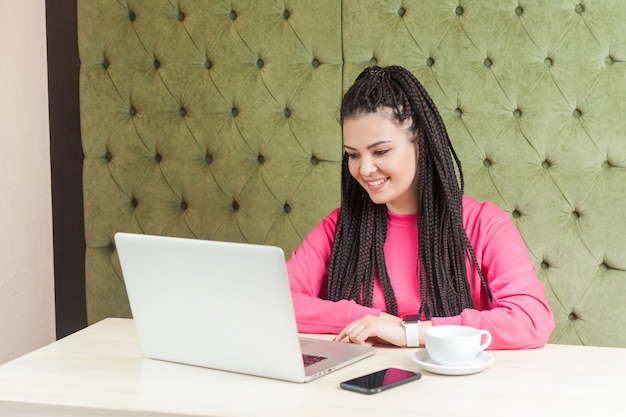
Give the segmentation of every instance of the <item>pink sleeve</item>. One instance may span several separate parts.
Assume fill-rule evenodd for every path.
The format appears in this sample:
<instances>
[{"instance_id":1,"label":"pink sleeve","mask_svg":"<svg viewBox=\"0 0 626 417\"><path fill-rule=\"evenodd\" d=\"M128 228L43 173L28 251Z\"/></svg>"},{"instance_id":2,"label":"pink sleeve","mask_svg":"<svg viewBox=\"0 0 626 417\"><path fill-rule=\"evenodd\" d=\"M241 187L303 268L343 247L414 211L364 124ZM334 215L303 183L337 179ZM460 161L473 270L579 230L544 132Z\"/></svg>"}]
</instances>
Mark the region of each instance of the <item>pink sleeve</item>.
<instances>
[{"instance_id":1,"label":"pink sleeve","mask_svg":"<svg viewBox=\"0 0 626 417\"><path fill-rule=\"evenodd\" d=\"M492 294L493 299L491 305L480 294L480 282L476 273L472 279L472 293L476 309L466 309L459 316L432 318L433 325L452 324L460 324L491 331L493 338L490 349L519 349L540 347L546 344L554 326L554 319L546 299L543 285L536 277L534 267L528 256L526 247L517 229L506 213L491 203L486 203L477 207L472 206L466 220L466 229ZM471 213L478 209L481 213Z\"/></svg>"},{"instance_id":2,"label":"pink sleeve","mask_svg":"<svg viewBox=\"0 0 626 417\"><path fill-rule=\"evenodd\" d=\"M326 333L337 334L349 323L368 314L379 315L380 310L362 306L353 301L345 300L334 302L319 298L325 275L327 262L330 254L338 212L338 208L332 212L315 227L304 240L300 247L292 253L287 265L293 303L299 332L308 333Z\"/></svg>"}]
</instances>

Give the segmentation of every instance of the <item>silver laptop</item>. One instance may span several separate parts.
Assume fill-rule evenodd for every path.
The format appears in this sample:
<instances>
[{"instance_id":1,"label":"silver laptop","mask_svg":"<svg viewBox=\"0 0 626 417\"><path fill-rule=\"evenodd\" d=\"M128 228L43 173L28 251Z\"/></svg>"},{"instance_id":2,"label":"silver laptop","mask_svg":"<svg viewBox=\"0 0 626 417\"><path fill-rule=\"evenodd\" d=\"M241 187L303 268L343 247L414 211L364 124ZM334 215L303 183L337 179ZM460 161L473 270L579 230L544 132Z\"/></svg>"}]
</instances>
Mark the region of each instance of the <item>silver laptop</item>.
<instances>
[{"instance_id":1,"label":"silver laptop","mask_svg":"<svg viewBox=\"0 0 626 417\"><path fill-rule=\"evenodd\" d=\"M374 347L303 338L298 335L283 253L279 247L123 233L116 233L115 240L132 312L141 346L145 355L150 358L296 382L305 382L357 361L375 353Z\"/></svg>"}]
</instances>

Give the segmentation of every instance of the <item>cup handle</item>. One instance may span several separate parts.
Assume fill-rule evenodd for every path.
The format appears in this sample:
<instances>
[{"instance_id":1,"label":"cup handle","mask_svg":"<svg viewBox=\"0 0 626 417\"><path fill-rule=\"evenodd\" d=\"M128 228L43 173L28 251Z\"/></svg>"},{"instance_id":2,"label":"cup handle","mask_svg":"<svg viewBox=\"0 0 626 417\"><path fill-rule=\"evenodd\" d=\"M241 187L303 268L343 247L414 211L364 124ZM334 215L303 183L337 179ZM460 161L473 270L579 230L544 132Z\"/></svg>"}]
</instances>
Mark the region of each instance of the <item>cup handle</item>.
<instances>
[{"instance_id":1,"label":"cup handle","mask_svg":"<svg viewBox=\"0 0 626 417\"><path fill-rule=\"evenodd\" d=\"M485 330L479 330L480 335L482 340L483 335L484 337L485 335L485 341L480 346L478 351L482 351L486 349L490 344L492 340L492 337L489 331Z\"/></svg>"}]
</instances>

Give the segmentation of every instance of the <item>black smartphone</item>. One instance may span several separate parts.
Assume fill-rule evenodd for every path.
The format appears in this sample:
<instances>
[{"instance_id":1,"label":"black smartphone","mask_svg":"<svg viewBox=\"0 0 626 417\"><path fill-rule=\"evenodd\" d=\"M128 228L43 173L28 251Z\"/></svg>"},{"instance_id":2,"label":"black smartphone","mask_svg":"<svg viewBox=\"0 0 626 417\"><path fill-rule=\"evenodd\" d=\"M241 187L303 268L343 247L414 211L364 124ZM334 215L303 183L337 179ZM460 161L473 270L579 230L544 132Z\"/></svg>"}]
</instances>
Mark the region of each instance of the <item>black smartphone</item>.
<instances>
[{"instance_id":1,"label":"black smartphone","mask_svg":"<svg viewBox=\"0 0 626 417\"><path fill-rule=\"evenodd\" d=\"M365 375L340 383L340 388L365 394L374 394L421 378L421 374L416 372L395 368L389 368Z\"/></svg>"}]
</instances>

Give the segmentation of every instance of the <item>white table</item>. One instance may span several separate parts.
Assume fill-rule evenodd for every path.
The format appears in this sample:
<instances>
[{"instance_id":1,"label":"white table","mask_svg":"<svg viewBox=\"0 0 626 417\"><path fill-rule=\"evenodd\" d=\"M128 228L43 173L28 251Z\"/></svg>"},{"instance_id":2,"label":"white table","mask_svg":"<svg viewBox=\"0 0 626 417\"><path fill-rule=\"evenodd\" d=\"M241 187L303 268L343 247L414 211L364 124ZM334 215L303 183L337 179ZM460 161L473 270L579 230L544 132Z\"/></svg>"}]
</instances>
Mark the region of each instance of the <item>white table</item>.
<instances>
[{"instance_id":1,"label":"white table","mask_svg":"<svg viewBox=\"0 0 626 417\"><path fill-rule=\"evenodd\" d=\"M107 319L0 367L0 416L126 416L171 415L296 417L301 416L376 416L567 416L626 416L626 349L556 345L549 345L542 349L521 351L492 351L496 362L478 375L446 376L424 372L421 380L372 396L345 391L338 387L341 381L391 366L420 371L410 357L418 349L382 348L373 356L307 384L298 384L146 359L142 357L132 319Z\"/></svg>"}]
</instances>

